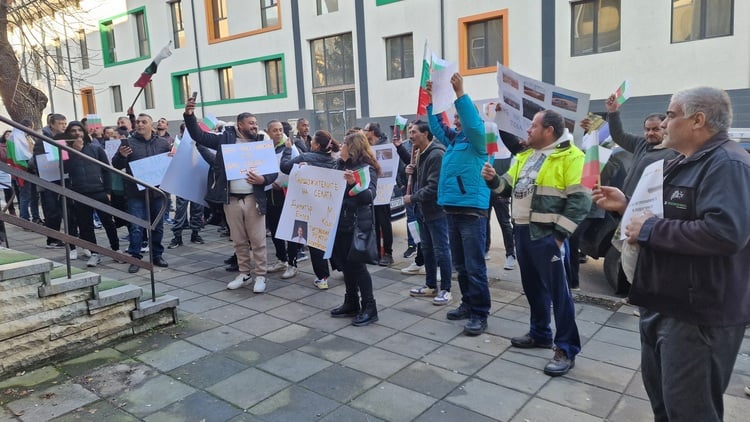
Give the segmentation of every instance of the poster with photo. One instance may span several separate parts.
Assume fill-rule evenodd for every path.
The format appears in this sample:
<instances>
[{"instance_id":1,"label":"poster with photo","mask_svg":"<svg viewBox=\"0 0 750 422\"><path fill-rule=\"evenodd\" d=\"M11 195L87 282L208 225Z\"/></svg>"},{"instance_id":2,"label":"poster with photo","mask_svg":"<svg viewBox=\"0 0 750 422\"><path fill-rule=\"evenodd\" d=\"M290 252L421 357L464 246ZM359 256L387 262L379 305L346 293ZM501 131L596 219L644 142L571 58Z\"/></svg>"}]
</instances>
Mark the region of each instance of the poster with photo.
<instances>
[{"instance_id":1,"label":"poster with photo","mask_svg":"<svg viewBox=\"0 0 750 422\"><path fill-rule=\"evenodd\" d=\"M394 145L390 143L386 144L376 145L372 147L375 153L378 162L381 168L381 173L378 177L377 186L377 193L374 201L374 205L382 205L389 204L396 181L399 164L399 158Z\"/></svg>"},{"instance_id":2,"label":"poster with photo","mask_svg":"<svg viewBox=\"0 0 750 422\"><path fill-rule=\"evenodd\" d=\"M560 113L565 118L565 125L578 141L582 138L583 132L578 123L588 114L589 108L590 95L585 93L570 90L521 75L498 63L497 79L498 85L498 98L492 101L500 104L501 110L495 114L494 119L500 129L511 133L525 140L527 136L526 132L530 125L534 115L540 111L550 109Z\"/></svg>"}]
</instances>

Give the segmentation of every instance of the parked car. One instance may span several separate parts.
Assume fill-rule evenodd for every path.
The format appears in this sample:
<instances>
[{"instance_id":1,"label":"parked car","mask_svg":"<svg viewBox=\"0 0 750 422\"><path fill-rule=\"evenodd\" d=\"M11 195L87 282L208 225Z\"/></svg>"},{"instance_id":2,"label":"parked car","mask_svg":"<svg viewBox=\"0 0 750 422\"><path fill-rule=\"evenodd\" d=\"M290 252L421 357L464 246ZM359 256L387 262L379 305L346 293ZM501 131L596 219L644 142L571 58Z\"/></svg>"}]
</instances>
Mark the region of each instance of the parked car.
<instances>
[{"instance_id":1,"label":"parked car","mask_svg":"<svg viewBox=\"0 0 750 422\"><path fill-rule=\"evenodd\" d=\"M406 215L406 208L404 202L404 195L403 190L397 185L395 185L393 191L390 202L390 217L392 221L400 219Z\"/></svg>"}]
</instances>

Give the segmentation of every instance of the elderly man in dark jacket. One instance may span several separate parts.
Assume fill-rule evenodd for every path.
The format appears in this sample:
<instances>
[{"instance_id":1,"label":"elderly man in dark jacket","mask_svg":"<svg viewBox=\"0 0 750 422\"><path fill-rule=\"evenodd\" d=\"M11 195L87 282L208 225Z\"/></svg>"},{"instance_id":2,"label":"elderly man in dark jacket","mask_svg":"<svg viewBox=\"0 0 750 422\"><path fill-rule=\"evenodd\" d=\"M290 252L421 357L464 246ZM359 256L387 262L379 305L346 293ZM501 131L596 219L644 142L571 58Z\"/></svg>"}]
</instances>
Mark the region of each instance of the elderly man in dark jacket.
<instances>
[{"instance_id":1,"label":"elderly man in dark jacket","mask_svg":"<svg viewBox=\"0 0 750 422\"><path fill-rule=\"evenodd\" d=\"M127 173L132 175L130 163L134 161L163 153L169 152L171 148L167 140L158 136L153 130L153 120L149 115L141 113L137 116L135 133L125 140L113 157L112 166L118 169L126 169ZM126 195L128 199L128 212L138 218L147 219L145 196L148 190L139 191L137 186L134 182L125 180L124 184ZM160 267L167 267L168 263L162 256L164 249L162 244L163 234L163 220L158 222L151 234L150 245L153 258L153 264ZM130 233L130 244L127 252L132 256L141 259L142 255L141 249L143 238L143 228L132 223ZM163 196L152 193L149 202L152 221L162 207L164 200ZM135 274L140 268L132 263L127 271Z\"/></svg>"},{"instance_id":2,"label":"elderly man in dark jacket","mask_svg":"<svg viewBox=\"0 0 750 422\"><path fill-rule=\"evenodd\" d=\"M263 293L266 287L267 261L265 215L267 211L267 199L264 189L276 180L278 173L264 175L248 172L248 178L228 181L226 177L224 158L221 145L249 142L256 142L264 140L264 136L258 133L258 125L256 117L250 113L240 113L237 118L237 127L228 126L221 134L205 132L201 130L194 115L195 99L190 98L187 103L184 115L186 129L197 144L216 150L216 156L213 168L213 183L206 196L206 201L221 201L224 205L224 210L238 262L240 274L227 285L227 289L237 289L254 282L253 291L257 293ZM254 259L254 280L250 270L251 251Z\"/></svg>"}]
</instances>

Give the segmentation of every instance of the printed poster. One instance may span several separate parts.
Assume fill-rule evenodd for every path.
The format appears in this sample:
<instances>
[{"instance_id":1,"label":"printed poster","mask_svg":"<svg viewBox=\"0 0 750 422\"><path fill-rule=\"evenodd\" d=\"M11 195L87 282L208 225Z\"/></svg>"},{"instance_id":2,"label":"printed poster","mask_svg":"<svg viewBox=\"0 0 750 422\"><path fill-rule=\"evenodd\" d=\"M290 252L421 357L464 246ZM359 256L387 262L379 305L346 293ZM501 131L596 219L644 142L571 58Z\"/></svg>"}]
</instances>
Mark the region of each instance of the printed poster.
<instances>
[{"instance_id":1,"label":"printed poster","mask_svg":"<svg viewBox=\"0 0 750 422\"><path fill-rule=\"evenodd\" d=\"M381 173L378 177L376 198L374 200L374 205L381 205L390 204L391 198L396 181L396 177L398 172L399 159L395 146L391 143L372 146L381 169Z\"/></svg>"},{"instance_id":2,"label":"printed poster","mask_svg":"<svg viewBox=\"0 0 750 422\"><path fill-rule=\"evenodd\" d=\"M279 239L301 243L325 251L324 258L330 258L334 243L346 185L343 171L323 168L309 165L300 166L295 164L290 174L288 189L276 236Z\"/></svg>"}]
</instances>

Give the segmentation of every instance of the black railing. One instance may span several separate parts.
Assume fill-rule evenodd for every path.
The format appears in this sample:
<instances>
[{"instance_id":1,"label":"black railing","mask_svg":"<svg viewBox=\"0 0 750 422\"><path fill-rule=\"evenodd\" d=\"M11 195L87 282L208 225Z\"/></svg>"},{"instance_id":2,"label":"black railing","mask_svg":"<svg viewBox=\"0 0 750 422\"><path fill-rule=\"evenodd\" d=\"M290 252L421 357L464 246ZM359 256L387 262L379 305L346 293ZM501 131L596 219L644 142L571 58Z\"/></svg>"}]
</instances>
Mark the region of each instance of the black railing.
<instances>
[{"instance_id":1,"label":"black railing","mask_svg":"<svg viewBox=\"0 0 750 422\"><path fill-rule=\"evenodd\" d=\"M61 155L59 160L60 184L50 182L37 175L10 165L5 162L0 162L0 171L5 172L57 194L64 198L61 202L63 232L58 231L24 219L7 212L8 204L0 214L0 220L28 230L60 240L65 242L67 276L71 279L70 244L149 270L150 274L152 300L156 300L153 258L153 247L148 249L148 262L89 242L69 234L68 219L68 199L84 204L92 208L141 227L145 228L149 242L152 237L152 231L162 219L167 207L166 194L160 189L140 181L127 173L86 155L71 147L61 144L42 134L36 132L5 117L0 114L0 121L44 142L97 165L112 173L145 187L147 191L145 195L147 220L142 219L108 205L67 188L65 182L64 162ZM150 199L152 192L164 199L156 219L151 219ZM6 247L9 247L6 233L5 240ZM13 197L7 203L12 203Z\"/></svg>"}]
</instances>

